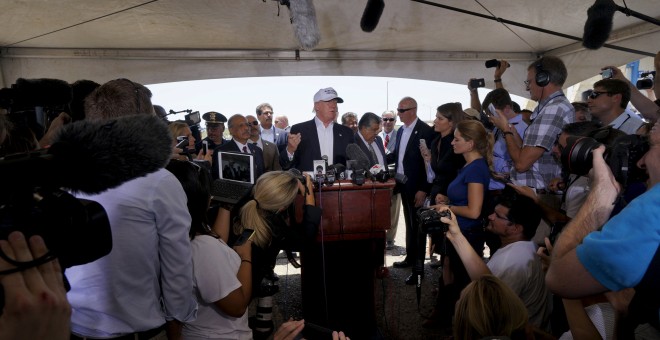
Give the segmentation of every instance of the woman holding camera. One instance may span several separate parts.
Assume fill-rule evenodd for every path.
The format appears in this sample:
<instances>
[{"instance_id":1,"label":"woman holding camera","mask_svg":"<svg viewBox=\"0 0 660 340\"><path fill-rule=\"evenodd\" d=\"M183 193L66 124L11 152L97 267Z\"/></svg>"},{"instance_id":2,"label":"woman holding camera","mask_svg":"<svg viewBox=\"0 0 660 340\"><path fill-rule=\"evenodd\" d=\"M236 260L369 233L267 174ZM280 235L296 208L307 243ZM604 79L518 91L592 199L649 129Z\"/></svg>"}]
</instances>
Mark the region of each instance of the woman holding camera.
<instances>
[{"instance_id":1,"label":"woman holding camera","mask_svg":"<svg viewBox=\"0 0 660 340\"><path fill-rule=\"evenodd\" d=\"M288 171L270 171L260 176L253 189L251 196L245 198L235 206L231 213L231 233L222 231L229 223L230 219L228 215L217 220L214 228L218 233L226 235L230 243L246 229L253 229L254 233L252 237L252 280L254 288L253 295L259 298L258 306L272 306L272 296L275 292L272 285L262 285L262 281L272 269L280 250L290 251L302 251L306 243L315 238L321 219L321 209L315 206L312 181L309 175L297 175ZM255 338L268 337L273 326L269 318L265 318L266 321L257 319L256 326L254 334ZM301 222L296 222L294 203L299 194L304 199L303 212L303 218Z\"/></svg>"},{"instance_id":2,"label":"woman holding camera","mask_svg":"<svg viewBox=\"0 0 660 340\"><path fill-rule=\"evenodd\" d=\"M194 155L195 145L196 141L188 124L182 121L175 121L168 124L168 126L173 139L173 153L172 158L179 160L193 160L193 158L197 160L204 160L210 163L212 160L212 150L205 155L202 149L198 155Z\"/></svg>"},{"instance_id":3,"label":"woman holding camera","mask_svg":"<svg viewBox=\"0 0 660 340\"><path fill-rule=\"evenodd\" d=\"M483 255L485 236L483 229L483 215L482 211L488 194L488 184L490 180L490 170L492 162L493 139L481 122L474 120L465 120L457 124L451 144L455 154L462 155L465 160L465 164L458 172L457 177L447 186L447 195L438 194L435 201L439 203L432 207L438 211L443 211L449 208L457 217L457 221L461 231L478 254ZM447 253L443 265L443 278L444 287L441 287L433 317L439 320L450 320L461 290L471 281L458 255L451 245L447 244Z\"/></svg>"}]
</instances>

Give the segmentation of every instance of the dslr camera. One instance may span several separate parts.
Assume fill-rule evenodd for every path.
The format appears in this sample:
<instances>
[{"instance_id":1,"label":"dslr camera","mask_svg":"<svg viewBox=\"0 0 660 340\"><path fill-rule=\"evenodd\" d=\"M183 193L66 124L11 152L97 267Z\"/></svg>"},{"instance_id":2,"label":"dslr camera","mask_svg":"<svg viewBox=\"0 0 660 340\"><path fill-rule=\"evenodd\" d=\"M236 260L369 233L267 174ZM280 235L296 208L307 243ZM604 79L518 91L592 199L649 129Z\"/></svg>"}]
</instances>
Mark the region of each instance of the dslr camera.
<instances>
[{"instance_id":1,"label":"dslr camera","mask_svg":"<svg viewBox=\"0 0 660 340\"><path fill-rule=\"evenodd\" d=\"M647 138L643 136L633 134L622 136L614 140L613 145L608 145L604 154L604 158L617 181L623 185L630 183L637 183L646 181L649 177L644 170L637 167L637 163L641 158L649 149L649 144ZM563 168L570 173L582 176L586 175L592 167L592 151L597 148L602 144L593 138L589 137L582 137L572 136L567 138L567 144L561 154L561 161Z\"/></svg>"},{"instance_id":2,"label":"dslr camera","mask_svg":"<svg viewBox=\"0 0 660 340\"><path fill-rule=\"evenodd\" d=\"M445 211L439 212L434 209L430 208L426 208L422 209L419 209L417 213L420 223L420 231L426 234L437 233L443 233L448 231L449 225L441 221L441 217L451 218L451 214L449 211Z\"/></svg>"}]
</instances>

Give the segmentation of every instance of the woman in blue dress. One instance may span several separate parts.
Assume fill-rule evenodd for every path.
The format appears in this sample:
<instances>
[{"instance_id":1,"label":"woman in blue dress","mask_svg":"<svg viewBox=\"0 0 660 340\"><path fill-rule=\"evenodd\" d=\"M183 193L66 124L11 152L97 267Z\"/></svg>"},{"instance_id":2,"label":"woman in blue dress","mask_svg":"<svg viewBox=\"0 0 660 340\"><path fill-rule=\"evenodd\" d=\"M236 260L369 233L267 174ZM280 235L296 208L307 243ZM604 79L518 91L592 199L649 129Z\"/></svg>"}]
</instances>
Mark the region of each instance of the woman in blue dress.
<instances>
[{"instance_id":1,"label":"woman in blue dress","mask_svg":"<svg viewBox=\"0 0 660 340\"><path fill-rule=\"evenodd\" d=\"M491 177L493 141L491 136L480 121L473 120L466 120L457 124L454 133L454 138L451 143L454 153L462 155L465 160L465 164L458 172L457 176L448 186L446 196L438 194L434 201L449 203L433 205L433 209L440 211L447 207L456 215L459 227L472 246L479 254L483 254L485 239L483 225L482 210L487 199L489 182ZM446 254L443 259L443 279L444 287L440 288L439 297L433 317L442 320L451 320L455 303L458 299L460 291L471 281L458 255L447 241Z\"/></svg>"}]
</instances>

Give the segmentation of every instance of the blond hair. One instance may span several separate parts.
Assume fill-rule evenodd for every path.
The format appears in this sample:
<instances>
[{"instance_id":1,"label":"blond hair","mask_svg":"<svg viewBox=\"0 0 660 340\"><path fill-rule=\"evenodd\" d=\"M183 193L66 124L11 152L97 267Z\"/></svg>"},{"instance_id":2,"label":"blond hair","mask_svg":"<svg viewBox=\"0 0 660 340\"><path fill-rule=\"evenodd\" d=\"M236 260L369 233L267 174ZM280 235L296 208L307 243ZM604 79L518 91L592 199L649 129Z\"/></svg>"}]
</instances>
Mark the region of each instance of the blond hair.
<instances>
[{"instance_id":1,"label":"blond hair","mask_svg":"<svg viewBox=\"0 0 660 340\"><path fill-rule=\"evenodd\" d=\"M489 336L508 336L514 339L524 338L526 328L528 321L527 309L515 292L497 277L490 275L485 275L480 278L471 282L463 291L456 307L454 327L454 339L479 339Z\"/></svg>"},{"instance_id":2,"label":"blond hair","mask_svg":"<svg viewBox=\"0 0 660 340\"><path fill-rule=\"evenodd\" d=\"M252 240L254 244L261 248L265 248L270 245L272 238L272 231L265 217L268 212L277 212L287 208L293 203L298 193L298 180L294 175L289 172L283 171L270 171L260 176L253 189L253 196L254 198L241 207L239 215L240 221L234 224L234 233L238 235L246 228L255 230Z\"/></svg>"}]
</instances>

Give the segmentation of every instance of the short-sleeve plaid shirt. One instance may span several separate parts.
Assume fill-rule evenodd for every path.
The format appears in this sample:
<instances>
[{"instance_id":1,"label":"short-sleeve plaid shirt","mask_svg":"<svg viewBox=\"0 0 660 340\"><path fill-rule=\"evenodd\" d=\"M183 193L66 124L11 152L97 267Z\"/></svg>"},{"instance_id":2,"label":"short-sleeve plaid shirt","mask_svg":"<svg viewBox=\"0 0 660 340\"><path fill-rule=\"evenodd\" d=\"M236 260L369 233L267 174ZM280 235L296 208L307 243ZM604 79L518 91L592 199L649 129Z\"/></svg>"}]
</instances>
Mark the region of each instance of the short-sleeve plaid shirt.
<instances>
[{"instance_id":1,"label":"short-sleeve plaid shirt","mask_svg":"<svg viewBox=\"0 0 660 340\"><path fill-rule=\"evenodd\" d=\"M523 146L535 146L543 148L545 151L542 155L532 166L529 170L523 173L518 173L513 167L511 171L511 178L516 180L516 184L531 187L538 189L545 189L550 180L561 176L561 164L552 156L551 151L559 133L565 124L573 123L575 115L573 107L562 91L557 91L549 96L547 99L541 101L531 115L531 123L525 132L523 140Z\"/></svg>"}]
</instances>

